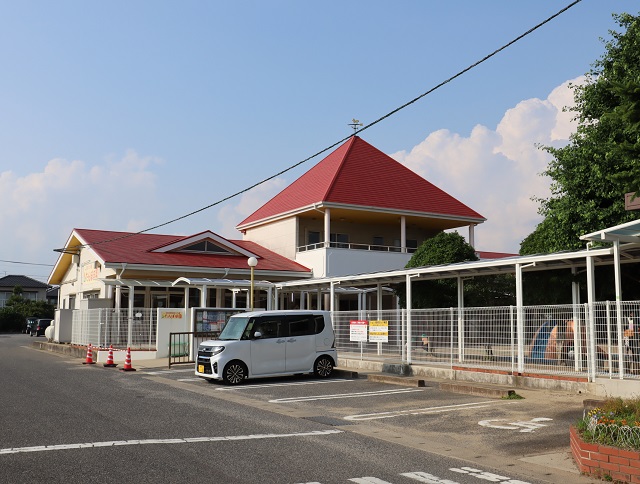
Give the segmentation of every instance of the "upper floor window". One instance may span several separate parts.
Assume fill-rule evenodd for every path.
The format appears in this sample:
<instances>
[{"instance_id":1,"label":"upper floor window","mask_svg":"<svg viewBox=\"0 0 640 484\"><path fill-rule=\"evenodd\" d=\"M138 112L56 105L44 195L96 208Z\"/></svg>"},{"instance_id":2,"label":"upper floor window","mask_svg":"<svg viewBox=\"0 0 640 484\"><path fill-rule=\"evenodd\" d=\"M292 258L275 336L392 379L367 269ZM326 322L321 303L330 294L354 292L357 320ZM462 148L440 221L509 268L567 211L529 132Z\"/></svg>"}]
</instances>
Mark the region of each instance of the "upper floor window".
<instances>
[{"instance_id":1,"label":"upper floor window","mask_svg":"<svg viewBox=\"0 0 640 484\"><path fill-rule=\"evenodd\" d=\"M197 243L181 248L180 251L191 252L201 252L224 253L229 253L229 251L217 245L213 242L209 240L204 240Z\"/></svg>"},{"instance_id":2,"label":"upper floor window","mask_svg":"<svg viewBox=\"0 0 640 484\"><path fill-rule=\"evenodd\" d=\"M331 246L333 247L344 248L348 248L349 240L348 234L332 233L330 234L330 238Z\"/></svg>"},{"instance_id":3,"label":"upper floor window","mask_svg":"<svg viewBox=\"0 0 640 484\"><path fill-rule=\"evenodd\" d=\"M309 231L307 235L307 244L310 245L318 244L321 242L320 237L320 232L318 231Z\"/></svg>"},{"instance_id":4,"label":"upper floor window","mask_svg":"<svg viewBox=\"0 0 640 484\"><path fill-rule=\"evenodd\" d=\"M384 237L380 236L374 236L372 241L372 245L371 249L374 250L380 250L383 248L384 244Z\"/></svg>"}]
</instances>

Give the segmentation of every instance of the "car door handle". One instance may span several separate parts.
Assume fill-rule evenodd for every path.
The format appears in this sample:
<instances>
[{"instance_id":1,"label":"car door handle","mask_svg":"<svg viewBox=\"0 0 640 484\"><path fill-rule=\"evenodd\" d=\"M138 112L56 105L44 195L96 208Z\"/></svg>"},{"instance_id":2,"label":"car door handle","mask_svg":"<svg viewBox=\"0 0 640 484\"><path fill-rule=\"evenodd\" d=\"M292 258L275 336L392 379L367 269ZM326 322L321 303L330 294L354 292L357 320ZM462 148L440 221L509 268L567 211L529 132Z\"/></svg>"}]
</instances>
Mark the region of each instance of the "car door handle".
<instances>
[{"instance_id":1,"label":"car door handle","mask_svg":"<svg viewBox=\"0 0 640 484\"><path fill-rule=\"evenodd\" d=\"M291 343L296 341L296 338L291 338L286 341Z\"/></svg>"},{"instance_id":2,"label":"car door handle","mask_svg":"<svg viewBox=\"0 0 640 484\"><path fill-rule=\"evenodd\" d=\"M276 341L278 342L276 343L281 344L287 342L283 339L280 339Z\"/></svg>"}]
</instances>

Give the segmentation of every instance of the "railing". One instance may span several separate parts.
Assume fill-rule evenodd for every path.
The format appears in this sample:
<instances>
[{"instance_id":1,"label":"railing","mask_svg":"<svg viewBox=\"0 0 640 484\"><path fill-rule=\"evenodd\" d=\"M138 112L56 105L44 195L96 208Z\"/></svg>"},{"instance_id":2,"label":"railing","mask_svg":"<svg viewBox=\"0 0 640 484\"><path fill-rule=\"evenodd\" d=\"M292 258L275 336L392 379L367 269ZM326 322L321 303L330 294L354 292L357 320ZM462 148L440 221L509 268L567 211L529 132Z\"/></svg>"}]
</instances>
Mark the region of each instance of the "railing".
<instances>
[{"instance_id":1,"label":"railing","mask_svg":"<svg viewBox=\"0 0 640 484\"><path fill-rule=\"evenodd\" d=\"M156 309L144 308L135 308L130 319L128 309L117 310L113 309L101 309L79 310L73 311L71 343L81 345L91 344L98 347L107 347L112 344L115 348L128 348L142 350L156 350L157 318Z\"/></svg>"},{"instance_id":2,"label":"railing","mask_svg":"<svg viewBox=\"0 0 640 484\"><path fill-rule=\"evenodd\" d=\"M173 364L185 363L195 363L195 357L199 344L210 339L218 339L220 332L182 332L178 333L169 333L169 345L170 351L168 364L170 368Z\"/></svg>"},{"instance_id":3,"label":"railing","mask_svg":"<svg viewBox=\"0 0 640 484\"><path fill-rule=\"evenodd\" d=\"M596 376L608 376L612 378L640 378L640 302L622 302L619 307L622 317L618 323L618 304L609 302L597 302L591 308L588 304L549 306L532 306L523 308L519 326L517 307L459 308L441 309L336 312L333 319L337 346L340 356L376 358L396 358L404 362L446 366L483 368L513 373L535 373L583 377L593 381ZM382 320L388 322L387 342L353 341L350 322L356 320Z\"/></svg>"},{"instance_id":4,"label":"railing","mask_svg":"<svg viewBox=\"0 0 640 484\"><path fill-rule=\"evenodd\" d=\"M640 379L640 301L549 306L507 307L429 309L334 312L333 319L337 348L341 357L393 358L408 363L419 363L439 366L484 368L517 374L530 373L561 375L584 378L594 381L597 376ZM130 319L128 310L94 309L73 311L72 343L108 347L156 350L157 332L156 309L134 309ZM363 341L354 341L351 323L355 320L379 320L387 322L384 342L372 341L367 333ZM190 358L200 342L196 333L180 333L193 340L175 340L170 343L170 352L181 359L188 345ZM212 333L204 333L208 339Z\"/></svg>"},{"instance_id":5,"label":"railing","mask_svg":"<svg viewBox=\"0 0 640 484\"><path fill-rule=\"evenodd\" d=\"M357 250L393 252L401 253L401 247L370 244L335 242L330 242L328 246L330 248L335 248ZM302 252L324 248L326 243L321 242L319 243L310 244L296 247L298 252ZM412 253L418 249L406 247L406 253Z\"/></svg>"}]
</instances>

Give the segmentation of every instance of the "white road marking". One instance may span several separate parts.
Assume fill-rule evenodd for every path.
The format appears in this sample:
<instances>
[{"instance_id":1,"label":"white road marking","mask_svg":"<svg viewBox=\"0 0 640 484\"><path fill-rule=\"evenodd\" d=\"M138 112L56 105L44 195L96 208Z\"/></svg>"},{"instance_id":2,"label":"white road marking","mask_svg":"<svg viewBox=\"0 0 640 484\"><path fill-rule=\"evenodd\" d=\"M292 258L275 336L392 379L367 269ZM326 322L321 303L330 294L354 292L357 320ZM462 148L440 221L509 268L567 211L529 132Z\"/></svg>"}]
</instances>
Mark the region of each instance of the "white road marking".
<instances>
[{"instance_id":1,"label":"white road marking","mask_svg":"<svg viewBox=\"0 0 640 484\"><path fill-rule=\"evenodd\" d=\"M374 477L362 477L360 478L354 478L348 480L359 484L392 484L388 482Z\"/></svg>"},{"instance_id":2,"label":"white road marking","mask_svg":"<svg viewBox=\"0 0 640 484\"><path fill-rule=\"evenodd\" d=\"M363 392L342 394L322 395L298 397L293 397L269 400L269 403L287 403L309 401L324 400L348 398L370 397L374 396L391 395L404 393L419 392L424 390L408 388L406 389L390 390L386 390L367 392Z\"/></svg>"},{"instance_id":3,"label":"white road marking","mask_svg":"<svg viewBox=\"0 0 640 484\"><path fill-rule=\"evenodd\" d=\"M503 476L499 475L473 468L469 467L463 467L461 468L450 468L451 471L464 474L468 474L478 478L484 480L491 482L498 482L504 484L530 484L530 483L523 481L509 478L511 477Z\"/></svg>"},{"instance_id":4,"label":"white road marking","mask_svg":"<svg viewBox=\"0 0 640 484\"><path fill-rule=\"evenodd\" d=\"M320 384L328 383L332 383L349 382L354 380L348 379L333 379L329 380L305 381L301 382L279 383L264 384L250 385L246 385L230 387L217 388L216 390L221 391L230 391L245 390L249 390L257 388L265 388L283 386L315 385Z\"/></svg>"},{"instance_id":5,"label":"white road marking","mask_svg":"<svg viewBox=\"0 0 640 484\"><path fill-rule=\"evenodd\" d=\"M551 418L534 418L529 421L512 422L505 425L496 425L491 422L500 422L506 419L494 419L479 421L478 424L485 427L509 430L518 430L521 432L525 432L529 433L534 431L539 428L547 426L548 425L539 423L545 421L551 421Z\"/></svg>"},{"instance_id":6,"label":"white road marking","mask_svg":"<svg viewBox=\"0 0 640 484\"><path fill-rule=\"evenodd\" d=\"M447 479L443 479L428 473L422 472L414 472L410 473L406 473L400 474L411 479L421 482L429 484L459 484L458 482Z\"/></svg>"},{"instance_id":7,"label":"white road marking","mask_svg":"<svg viewBox=\"0 0 640 484\"><path fill-rule=\"evenodd\" d=\"M185 378L177 379L177 381L184 382L191 382L200 381L204 382L205 381L203 378L197 377L193 377L195 378Z\"/></svg>"},{"instance_id":8,"label":"white road marking","mask_svg":"<svg viewBox=\"0 0 640 484\"><path fill-rule=\"evenodd\" d=\"M353 415L344 417L345 420L357 421L399 417L405 415L415 415L432 414L469 409L483 408L498 403L494 401L486 401L482 402L468 403L463 404L443 406L439 407L431 407L419 409L394 411L392 412L387 412Z\"/></svg>"},{"instance_id":9,"label":"white road marking","mask_svg":"<svg viewBox=\"0 0 640 484\"><path fill-rule=\"evenodd\" d=\"M146 371L142 371L138 374L153 375L160 375L177 373L184 372L189 372L193 373L194 372L194 368L190 368L186 369L176 369L166 370Z\"/></svg>"},{"instance_id":10,"label":"white road marking","mask_svg":"<svg viewBox=\"0 0 640 484\"><path fill-rule=\"evenodd\" d=\"M10 448L0 449L0 455L20 453L41 452L62 450L107 447L123 446L132 445L165 444L198 443L199 442L218 442L263 439L272 439L293 437L316 436L321 436L342 433L340 430L327 430L323 431L316 431L282 434L262 434L231 436L209 437L180 438L174 439L154 439L134 440L112 441L56 445Z\"/></svg>"}]
</instances>

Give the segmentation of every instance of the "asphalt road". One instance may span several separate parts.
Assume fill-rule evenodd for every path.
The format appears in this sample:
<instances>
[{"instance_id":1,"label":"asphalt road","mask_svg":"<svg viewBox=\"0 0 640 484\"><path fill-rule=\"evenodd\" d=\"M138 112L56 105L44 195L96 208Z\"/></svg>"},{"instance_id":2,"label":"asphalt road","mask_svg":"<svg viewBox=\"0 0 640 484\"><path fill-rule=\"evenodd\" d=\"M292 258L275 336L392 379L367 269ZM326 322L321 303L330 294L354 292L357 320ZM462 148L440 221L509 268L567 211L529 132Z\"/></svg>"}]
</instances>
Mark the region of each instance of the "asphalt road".
<instances>
[{"instance_id":1,"label":"asphalt road","mask_svg":"<svg viewBox=\"0 0 640 484\"><path fill-rule=\"evenodd\" d=\"M234 388L194 378L191 368L162 369L140 368L135 372L123 372L100 365L82 365L82 361L32 349L28 335L0 335L0 483L60 482L142 483L151 482L276 483L328 483L407 484L418 482L456 484L487 482L518 483L588 483L592 480L577 474L567 459L568 427L581 413L581 399L574 395L527 392L524 400L508 401L443 392L435 386L420 388L369 382L364 378L319 380L303 377L254 381Z\"/></svg>"}]
</instances>

